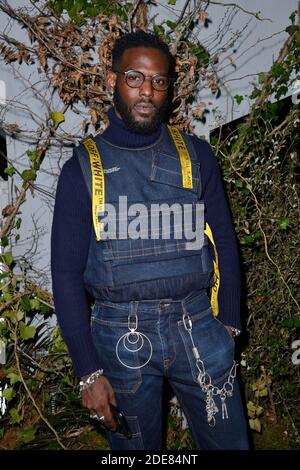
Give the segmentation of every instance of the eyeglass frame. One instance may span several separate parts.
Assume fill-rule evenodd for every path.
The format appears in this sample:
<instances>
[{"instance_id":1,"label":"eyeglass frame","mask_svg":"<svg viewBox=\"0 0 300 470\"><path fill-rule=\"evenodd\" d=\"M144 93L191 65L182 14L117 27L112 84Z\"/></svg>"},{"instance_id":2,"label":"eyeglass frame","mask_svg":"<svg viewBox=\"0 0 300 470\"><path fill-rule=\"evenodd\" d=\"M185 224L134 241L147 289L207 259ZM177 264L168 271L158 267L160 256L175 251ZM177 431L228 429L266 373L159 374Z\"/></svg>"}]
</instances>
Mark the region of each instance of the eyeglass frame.
<instances>
[{"instance_id":1,"label":"eyeglass frame","mask_svg":"<svg viewBox=\"0 0 300 470\"><path fill-rule=\"evenodd\" d=\"M171 84L175 81L175 78L171 77L167 75L159 74L160 73L149 76L145 75L143 72L133 69L124 72L114 69L113 72L121 74L125 76L125 83L126 83L128 87L135 89L141 88L144 83L146 79L151 79L151 83L152 87L155 91L163 92L167 90ZM142 75L143 76L143 80L140 86L132 86L128 84L127 79L127 74L131 72L136 72ZM168 87L162 90L159 90L153 86L153 79L156 77L166 77L169 81L167 86Z\"/></svg>"}]
</instances>

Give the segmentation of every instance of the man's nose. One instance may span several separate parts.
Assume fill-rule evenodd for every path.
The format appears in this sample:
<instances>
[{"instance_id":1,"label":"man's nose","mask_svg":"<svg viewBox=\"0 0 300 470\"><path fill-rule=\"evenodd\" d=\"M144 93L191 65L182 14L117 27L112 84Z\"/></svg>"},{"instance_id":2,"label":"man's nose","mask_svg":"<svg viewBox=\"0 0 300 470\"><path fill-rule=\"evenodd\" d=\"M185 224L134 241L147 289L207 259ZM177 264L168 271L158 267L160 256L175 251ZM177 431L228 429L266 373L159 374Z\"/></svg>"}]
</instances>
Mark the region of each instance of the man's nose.
<instances>
[{"instance_id":1,"label":"man's nose","mask_svg":"<svg viewBox=\"0 0 300 470\"><path fill-rule=\"evenodd\" d=\"M152 84L151 78L145 78L145 79L141 87L140 88L140 95L143 96L153 96L154 90Z\"/></svg>"}]
</instances>

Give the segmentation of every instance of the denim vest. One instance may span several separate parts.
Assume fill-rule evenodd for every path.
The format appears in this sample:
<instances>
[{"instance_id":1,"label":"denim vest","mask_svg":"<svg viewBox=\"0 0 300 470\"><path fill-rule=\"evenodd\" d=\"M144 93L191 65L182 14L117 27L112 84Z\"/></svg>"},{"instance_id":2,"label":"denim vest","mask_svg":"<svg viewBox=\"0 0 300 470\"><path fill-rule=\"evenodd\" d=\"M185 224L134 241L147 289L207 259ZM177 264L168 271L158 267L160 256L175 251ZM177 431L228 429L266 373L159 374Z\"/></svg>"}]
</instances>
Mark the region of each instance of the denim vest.
<instances>
[{"instance_id":1,"label":"denim vest","mask_svg":"<svg viewBox=\"0 0 300 470\"><path fill-rule=\"evenodd\" d=\"M128 209L132 204L143 203L148 213L140 213L141 227L147 227L142 236L136 239L129 238L111 239L96 241L95 232L91 235L88 258L84 275L85 286L94 299L115 302L128 302L134 300L164 299L169 298L178 299L190 292L208 288L212 283L213 264L211 251L204 230L204 205L201 201L201 186L200 165L192 142L188 135L183 136L191 158L193 181L193 189L184 189L182 185L182 175L179 155L167 128L163 124L160 138L152 145L136 149L120 148L106 141L100 136L95 137L105 174L105 203L113 204L116 209L117 220L120 220L119 196L126 196ZM176 217L170 217L169 233L167 239L162 234L162 223L156 233L155 238L151 237L150 213L153 207L164 203L169 205L178 204L186 209L192 223L193 231L196 227L196 203L202 207L197 249L188 249L191 238L186 236L184 229L180 240L176 234ZM91 196L92 181L89 157L85 148L82 144L74 150L78 157L88 189ZM136 218L136 214L127 216L129 225ZM142 223L147 215L148 226ZM117 223L117 238L119 234L119 227Z\"/></svg>"}]
</instances>

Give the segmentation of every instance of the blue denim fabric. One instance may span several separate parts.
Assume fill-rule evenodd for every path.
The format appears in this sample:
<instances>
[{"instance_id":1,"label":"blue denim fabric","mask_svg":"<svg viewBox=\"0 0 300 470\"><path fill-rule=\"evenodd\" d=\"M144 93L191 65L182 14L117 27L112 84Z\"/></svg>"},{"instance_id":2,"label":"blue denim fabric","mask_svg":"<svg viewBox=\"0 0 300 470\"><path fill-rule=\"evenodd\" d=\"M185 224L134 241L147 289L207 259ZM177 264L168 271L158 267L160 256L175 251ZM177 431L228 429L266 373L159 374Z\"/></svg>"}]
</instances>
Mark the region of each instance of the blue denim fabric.
<instances>
[{"instance_id":1,"label":"blue denim fabric","mask_svg":"<svg viewBox=\"0 0 300 470\"><path fill-rule=\"evenodd\" d=\"M197 372L190 339L182 320L183 313L187 311L192 321L192 332L195 344L214 384L221 388L232 366L234 357L234 342L222 323L213 316L205 289L197 292L192 292L181 300L165 299L131 302L127 303L97 302L94 307L91 321L93 340L106 375L114 388L118 405L127 418L133 437L129 440L117 433L107 433L111 448L116 450L143 449L162 449L162 392L163 378L167 378L184 411L196 445L198 449L230 449L235 450L248 448L246 424L237 381L234 382L233 396L226 399L229 419L222 419L221 412L215 414L216 422L214 428L208 425L205 407L205 399L197 381ZM138 318L137 331L143 334L143 345L138 352L133 353L127 352L120 338L129 331L128 316L136 312ZM221 410L220 399L216 398L217 407ZM122 365L117 355L128 367ZM118 355L115 349L119 341ZM152 358L148 361L152 348Z\"/></svg>"},{"instance_id":2,"label":"blue denim fabric","mask_svg":"<svg viewBox=\"0 0 300 470\"><path fill-rule=\"evenodd\" d=\"M162 238L161 226L156 238L150 236L152 227L149 222L147 237L137 239L120 237L118 222L116 228L117 239L112 238L97 242L93 232L91 237L88 260L84 276L85 286L95 299L117 302L128 302L132 300L143 300L176 296L181 297L196 289L207 288L211 285L213 267L211 249L203 232L204 226L204 205L201 201L202 194L200 165L190 139L185 136L191 159L193 179L193 189L182 188L182 176L179 155L166 127L162 126L161 138L151 146L140 149L126 149L117 147L100 137L95 138L100 154L104 169L117 168L119 170L105 173L105 202L114 205L118 221L120 212L118 202L119 196L127 196L128 205L136 203L144 204L148 214L147 221L154 204L167 204L170 208L174 203L182 207L190 207L193 231L195 228L196 204L202 204L202 226L197 232L201 243L198 249L188 249L186 234L179 240L175 235L175 217L170 217L170 239ZM91 195L91 173L88 155L84 147L80 146L76 151Z\"/></svg>"}]
</instances>

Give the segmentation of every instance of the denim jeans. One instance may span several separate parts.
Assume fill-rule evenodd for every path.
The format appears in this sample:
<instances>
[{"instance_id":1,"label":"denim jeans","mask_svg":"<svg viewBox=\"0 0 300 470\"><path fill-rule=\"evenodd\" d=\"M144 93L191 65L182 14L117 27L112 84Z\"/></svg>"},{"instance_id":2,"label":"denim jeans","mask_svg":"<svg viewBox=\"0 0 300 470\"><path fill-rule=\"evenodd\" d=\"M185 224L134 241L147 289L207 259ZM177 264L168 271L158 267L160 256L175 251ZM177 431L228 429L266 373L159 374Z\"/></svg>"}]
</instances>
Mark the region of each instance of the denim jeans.
<instances>
[{"instance_id":1,"label":"denim jeans","mask_svg":"<svg viewBox=\"0 0 300 470\"><path fill-rule=\"evenodd\" d=\"M128 439L120 434L108 432L107 436L112 450L134 450L147 449L158 450L162 448L162 391L164 377L168 380L183 409L197 449L219 450L232 449L248 449L247 427L238 384L235 378L232 396L225 399L229 418L222 419L220 398L216 395L215 402L219 411L215 416L216 421L213 427L208 424L207 418L205 396L197 382L198 371L192 349L192 342L182 318L185 311L192 321L192 332L193 340L213 384L222 388L234 361L234 341L222 323L213 316L206 290L191 293L181 300L164 299L140 301L125 303L97 302L94 307L91 321L93 338L103 368L114 389L118 406L125 415L133 435L132 439Z\"/></svg>"}]
</instances>

